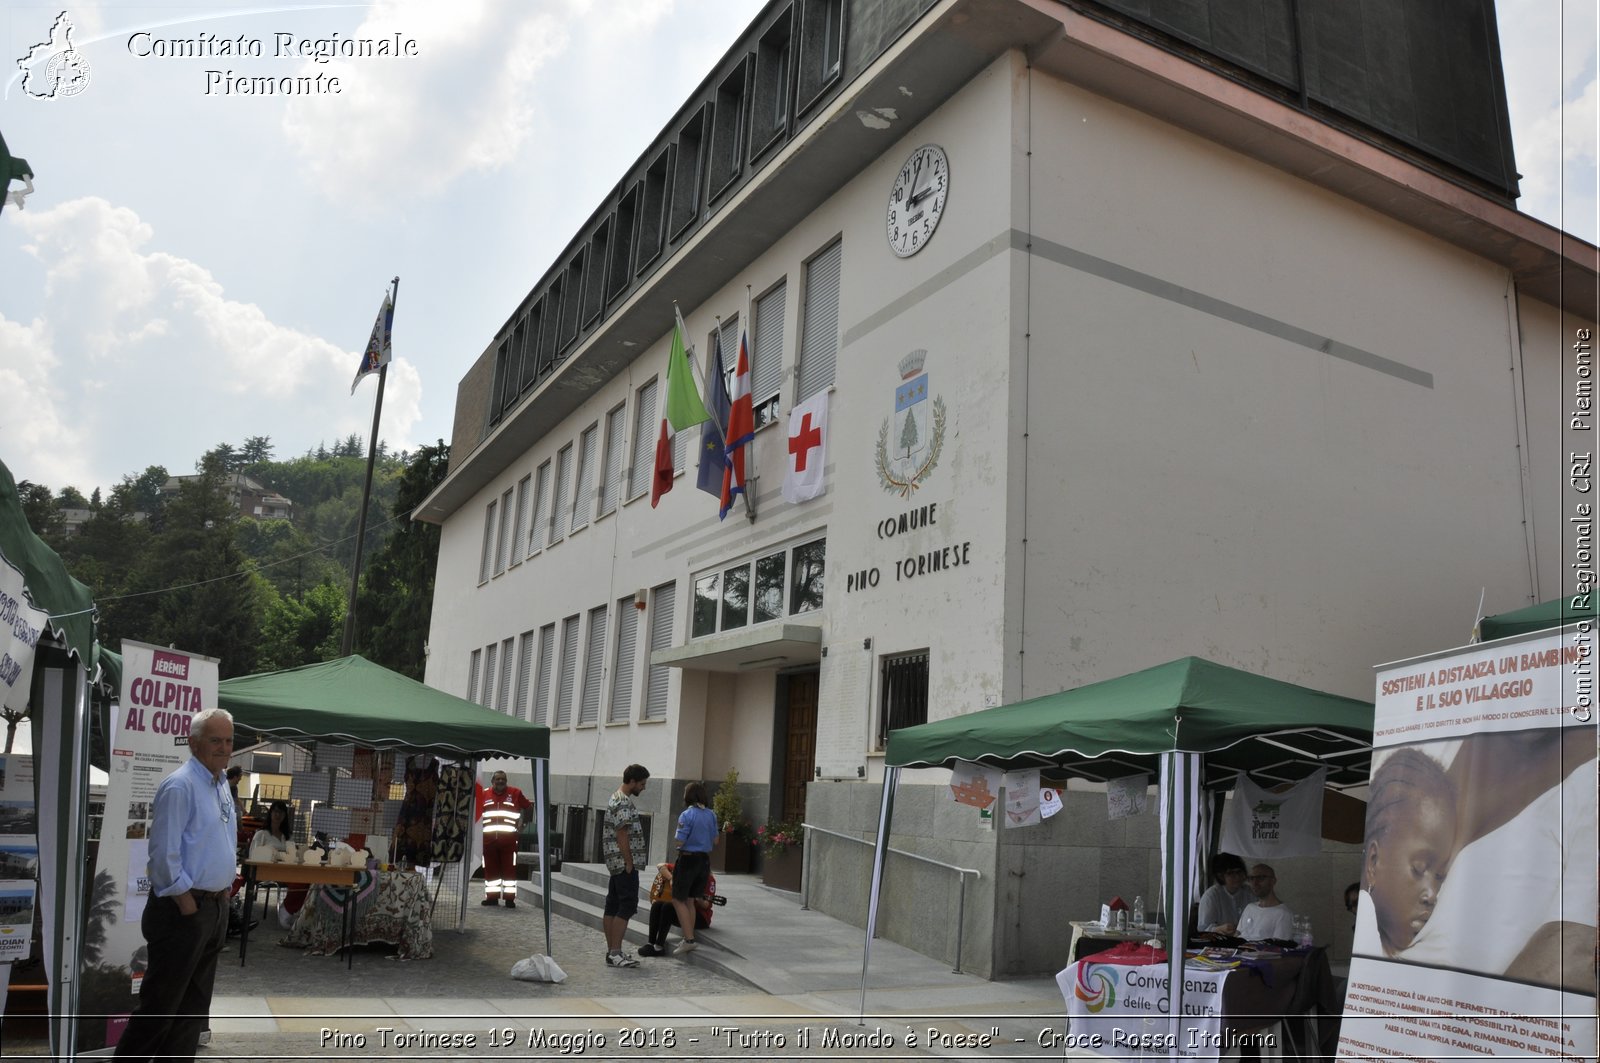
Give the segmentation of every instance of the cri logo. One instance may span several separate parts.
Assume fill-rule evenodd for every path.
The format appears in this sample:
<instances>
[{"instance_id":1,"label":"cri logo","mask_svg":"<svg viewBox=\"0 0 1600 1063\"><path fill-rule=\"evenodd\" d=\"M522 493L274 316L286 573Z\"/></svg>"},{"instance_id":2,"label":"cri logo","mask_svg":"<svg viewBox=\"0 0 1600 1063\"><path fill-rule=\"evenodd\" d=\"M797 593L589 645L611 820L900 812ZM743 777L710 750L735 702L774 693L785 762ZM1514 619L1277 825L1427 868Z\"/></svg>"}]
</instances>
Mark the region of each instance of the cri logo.
<instances>
[{"instance_id":1,"label":"cri logo","mask_svg":"<svg viewBox=\"0 0 1600 1063\"><path fill-rule=\"evenodd\" d=\"M160 650L155 650L153 657L152 674L183 680L188 680L189 658L183 655Z\"/></svg>"},{"instance_id":2,"label":"cri logo","mask_svg":"<svg viewBox=\"0 0 1600 1063\"><path fill-rule=\"evenodd\" d=\"M1115 1005L1118 976L1114 966L1101 964L1081 964L1074 989L1075 996L1086 1005L1088 1012L1097 1013Z\"/></svg>"}]
</instances>

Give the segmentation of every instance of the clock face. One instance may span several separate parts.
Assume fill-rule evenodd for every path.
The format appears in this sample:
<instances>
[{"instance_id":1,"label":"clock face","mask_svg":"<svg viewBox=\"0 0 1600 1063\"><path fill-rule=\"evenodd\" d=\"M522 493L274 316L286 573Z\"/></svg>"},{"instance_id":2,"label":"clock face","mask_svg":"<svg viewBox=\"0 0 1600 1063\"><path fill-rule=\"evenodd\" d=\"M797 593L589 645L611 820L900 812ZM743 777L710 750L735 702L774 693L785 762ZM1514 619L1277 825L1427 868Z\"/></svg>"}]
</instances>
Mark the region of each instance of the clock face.
<instances>
[{"instance_id":1,"label":"clock face","mask_svg":"<svg viewBox=\"0 0 1600 1063\"><path fill-rule=\"evenodd\" d=\"M908 257L919 251L931 238L944 210L949 184L948 160L942 147L930 144L915 149L898 172L889 197L886 224L888 244L898 257Z\"/></svg>"}]
</instances>

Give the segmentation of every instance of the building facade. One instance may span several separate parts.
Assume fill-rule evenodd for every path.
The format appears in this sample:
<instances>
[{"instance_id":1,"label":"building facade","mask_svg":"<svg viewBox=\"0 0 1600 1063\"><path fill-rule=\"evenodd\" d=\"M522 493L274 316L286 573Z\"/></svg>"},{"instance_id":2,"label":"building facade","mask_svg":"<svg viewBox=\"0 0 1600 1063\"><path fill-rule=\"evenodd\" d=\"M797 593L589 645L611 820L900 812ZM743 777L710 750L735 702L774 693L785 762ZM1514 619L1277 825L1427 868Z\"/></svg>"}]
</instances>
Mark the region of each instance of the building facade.
<instances>
[{"instance_id":1,"label":"building facade","mask_svg":"<svg viewBox=\"0 0 1600 1063\"><path fill-rule=\"evenodd\" d=\"M1595 322L1594 249L1518 213L1491 4L1462 5L1479 27L1424 34L1424 4L1398 4L1397 26L1295 24L1293 4L1264 4L1261 25L1227 26L1215 3L1195 26L1140 21L1135 5L1017 0L774 0L722 61L490 341L460 383L449 476L415 515L443 526L426 681L552 728L553 793L571 860L598 850L598 816L627 763L650 767L651 859L664 856L683 783L739 772L752 819L802 818L821 829L808 846L812 906L861 922L887 731L1102 680L1190 654L1306 685L1370 699L1372 666L1466 641L1476 617L1568 590L1562 515L1570 503L1562 408L1574 341ZM947 771L903 781L893 844L977 877L922 863L894 863L882 933L990 976L1060 969L1070 928L1111 896L1159 893L1154 813L1108 822L1103 793L1071 788L1065 812L1033 829L997 833L949 798ZM718 519L716 498L695 489L700 430L677 436L672 490L650 505L675 301L702 367L715 337L730 370L747 333L756 418L749 505ZM1356 847L1336 846L1280 876L1281 892L1324 926L1340 925ZM1478 64L1451 111L1396 74L1441 40ZM793 504L781 492L790 461L818 457L816 424L789 427L793 407L825 392L824 494ZM1376 49L1363 41L1408 29L1417 48Z\"/></svg>"}]
</instances>

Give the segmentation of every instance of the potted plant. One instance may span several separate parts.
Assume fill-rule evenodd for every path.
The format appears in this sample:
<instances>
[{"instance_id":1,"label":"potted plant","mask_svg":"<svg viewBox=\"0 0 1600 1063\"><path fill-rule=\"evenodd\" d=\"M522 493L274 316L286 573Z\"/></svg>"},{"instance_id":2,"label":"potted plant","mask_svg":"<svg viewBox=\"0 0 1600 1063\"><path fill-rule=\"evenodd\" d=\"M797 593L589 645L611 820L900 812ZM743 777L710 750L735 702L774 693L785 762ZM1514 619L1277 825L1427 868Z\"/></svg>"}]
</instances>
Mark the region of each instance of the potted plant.
<instances>
[{"instance_id":1,"label":"potted plant","mask_svg":"<svg viewBox=\"0 0 1600 1063\"><path fill-rule=\"evenodd\" d=\"M771 820L757 830L757 837L763 852L763 879L766 884L777 888L798 892L801 887L804 833L803 827L797 821Z\"/></svg>"},{"instance_id":2,"label":"potted plant","mask_svg":"<svg viewBox=\"0 0 1600 1063\"><path fill-rule=\"evenodd\" d=\"M748 873L751 868L751 848L754 834L742 811L742 799L737 788L739 777L738 769L730 769L713 795L712 806L722 832L720 842L712 851L712 869L718 872Z\"/></svg>"}]
</instances>

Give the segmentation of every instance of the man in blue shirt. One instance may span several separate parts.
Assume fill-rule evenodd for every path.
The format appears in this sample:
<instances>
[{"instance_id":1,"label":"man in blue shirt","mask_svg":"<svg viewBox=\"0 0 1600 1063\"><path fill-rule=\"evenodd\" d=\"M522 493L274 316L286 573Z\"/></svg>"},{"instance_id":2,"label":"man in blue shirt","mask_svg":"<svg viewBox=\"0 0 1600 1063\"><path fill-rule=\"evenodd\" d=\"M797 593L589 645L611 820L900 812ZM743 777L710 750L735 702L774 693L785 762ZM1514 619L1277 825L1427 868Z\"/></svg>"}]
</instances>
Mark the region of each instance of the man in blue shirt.
<instances>
[{"instance_id":1,"label":"man in blue shirt","mask_svg":"<svg viewBox=\"0 0 1600 1063\"><path fill-rule=\"evenodd\" d=\"M148 946L148 965L140 988L140 1003L117 1045L116 1056L137 1059L193 1059L201 1032L207 1026L217 960L227 938L229 890L236 872L235 834L237 815L225 777L234 742L232 717L225 711L214 707L198 714L192 719L188 743L193 758L162 781L156 790L147 842L150 892L140 925Z\"/></svg>"}]
</instances>

